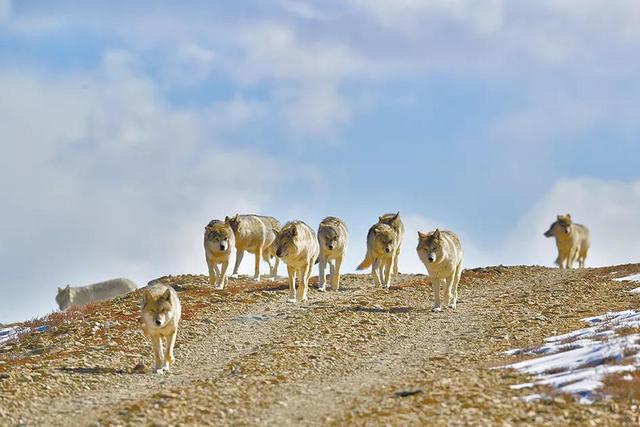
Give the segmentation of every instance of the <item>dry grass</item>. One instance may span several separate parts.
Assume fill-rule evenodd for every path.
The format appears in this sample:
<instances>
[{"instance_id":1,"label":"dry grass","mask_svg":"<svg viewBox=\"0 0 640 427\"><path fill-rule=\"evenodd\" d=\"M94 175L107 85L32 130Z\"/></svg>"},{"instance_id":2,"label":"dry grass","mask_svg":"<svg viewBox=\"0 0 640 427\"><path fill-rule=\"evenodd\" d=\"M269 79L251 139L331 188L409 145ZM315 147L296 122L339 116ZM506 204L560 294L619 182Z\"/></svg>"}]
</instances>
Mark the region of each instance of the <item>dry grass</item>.
<instances>
[{"instance_id":1,"label":"dry grass","mask_svg":"<svg viewBox=\"0 0 640 427\"><path fill-rule=\"evenodd\" d=\"M640 401L640 371L633 371L635 372L622 373L611 375L604 379L604 384L601 390L605 394L617 399L631 400Z\"/></svg>"}]
</instances>

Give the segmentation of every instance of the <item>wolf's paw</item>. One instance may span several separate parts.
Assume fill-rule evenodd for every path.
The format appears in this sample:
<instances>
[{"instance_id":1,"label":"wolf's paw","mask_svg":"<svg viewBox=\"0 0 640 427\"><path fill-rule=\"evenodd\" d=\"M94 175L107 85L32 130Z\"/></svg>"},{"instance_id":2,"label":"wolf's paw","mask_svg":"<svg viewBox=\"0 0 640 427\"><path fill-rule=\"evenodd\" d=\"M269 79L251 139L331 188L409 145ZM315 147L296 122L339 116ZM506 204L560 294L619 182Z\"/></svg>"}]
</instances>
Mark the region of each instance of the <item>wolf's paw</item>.
<instances>
[{"instance_id":1,"label":"wolf's paw","mask_svg":"<svg viewBox=\"0 0 640 427\"><path fill-rule=\"evenodd\" d=\"M452 309L456 309L457 305L457 303L456 302L453 302L449 303L448 307Z\"/></svg>"},{"instance_id":2,"label":"wolf's paw","mask_svg":"<svg viewBox=\"0 0 640 427\"><path fill-rule=\"evenodd\" d=\"M154 368L153 372L156 374L157 374L161 375L165 373L165 371L163 367L159 368Z\"/></svg>"},{"instance_id":3,"label":"wolf's paw","mask_svg":"<svg viewBox=\"0 0 640 427\"><path fill-rule=\"evenodd\" d=\"M321 292L325 292L326 290L326 286L324 285L320 286L318 286L317 290Z\"/></svg>"},{"instance_id":4,"label":"wolf's paw","mask_svg":"<svg viewBox=\"0 0 640 427\"><path fill-rule=\"evenodd\" d=\"M389 290L390 288L390 284L387 284L383 285L383 286L385 290Z\"/></svg>"},{"instance_id":5,"label":"wolf's paw","mask_svg":"<svg viewBox=\"0 0 640 427\"><path fill-rule=\"evenodd\" d=\"M432 312L440 312L442 311L442 307L439 305L434 305L432 308Z\"/></svg>"},{"instance_id":6,"label":"wolf's paw","mask_svg":"<svg viewBox=\"0 0 640 427\"><path fill-rule=\"evenodd\" d=\"M297 302L296 298L289 298L285 301L288 303L295 304Z\"/></svg>"},{"instance_id":7,"label":"wolf's paw","mask_svg":"<svg viewBox=\"0 0 640 427\"><path fill-rule=\"evenodd\" d=\"M236 279L240 276L239 275L238 273L234 273L232 274L228 277L235 279Z\"/></svg>"},{"instance_id":8,"label":"wolf's paw","mask_svg":"<svg viewBox=\"0 0 640 427\"><path fill-rule=\"evenodd\" d=\"M220 290L224 289L224 285L218 284L214 286L214 289L219 290Z\"/></svg>"}]
</instances>

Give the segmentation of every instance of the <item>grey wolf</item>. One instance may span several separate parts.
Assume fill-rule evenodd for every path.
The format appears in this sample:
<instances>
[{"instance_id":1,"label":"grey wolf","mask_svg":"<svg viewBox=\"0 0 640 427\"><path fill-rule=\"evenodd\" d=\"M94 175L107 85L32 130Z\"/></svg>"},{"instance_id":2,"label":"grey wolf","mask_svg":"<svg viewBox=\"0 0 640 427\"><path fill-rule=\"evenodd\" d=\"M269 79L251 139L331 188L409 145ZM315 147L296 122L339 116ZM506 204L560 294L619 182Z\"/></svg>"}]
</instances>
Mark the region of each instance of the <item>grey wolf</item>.
<instances>
[{"instance_id":1,"label":"grey wolf","mask_svg":"<svg viewBox=\"0 0 640 427\"><path fill-rule=\"evenodd\" d=\"M395 213L396 214L391 213L385 214L379 217L379 223L390 225L396 232L398 236L398 246L394 260L393 265L393 274L398 276L398 261L400 252L405 230L404 225L400 217L399 212Z\"/></svg>"},{"instance_id":2,"label":"grey wolf","mask_svg":"<svg viewBox=\"0 0 640 427\"><path fill-rule=\"evenodd\" d=\"M399 240L398 232L392 226L380 222L373 225L369 230L367 236L367 250L365 258L357 268L357 270L362 270L372 266L371 274L376 285L381 286L383 281L386 289L390 288L390 282L391 270L398 252Z\"/></svg>"},{"instance_id":3,"label":"grey wolf","mask_svg":"<svg viewBox=\"0 0 640 427\"><path fill-rule=\"evenodd\" d=\"M560 268L573 268L574 263L577 261L580 268L584 267L585 262L591 242L590 233L587 227L573 222L569 213L565 215L557 215L557 219L544 234L545 237L555 237L558 252L558 256L555 262Z\"/></svg>"},{"instance_id":4,"label":"grey wolf","mask_svg":"<svg viewBox=\"0 0 640 427\"><path fill-rule=\"evenodd\" d=\"M340 280L340 269L348 245L349 233L346 225L341 219L334 217L326 217L321 222L319 226L317 236L320 250L319 257L319 265L318 288L321 291L325 291L325 272L326 264L329 264L331 279L331 287L335 290L339 290Z\"/></svg>"},{"instance_id":5,"label":"grey wolf","mask_svg":"<svg viewBox=\"0 0 640 427\"><path fill-rule=\"evenodd\" d=\"M159 373L168 372L172 363L174 362L174 356L173 352L179 323L181 318L181 305L177 294L174 289L168 286L157 284L144 288L141 310L142 325L145 335L150 338L154 357L154 372ZM163 353L163 341L165 346Z\"/></svg>"},{"instance_id":6,"label":"grey wolf","mask_svg":"<svg viewBox=\"0 0 640 427\"><path fill-rule=\"evenodd\" d=\"M276 256L280 258L287 264L287 268L289 280L289 295L288 302L303 301L307 299L308 283L313 267L319 255L320 249L315 233L307 224L299 220L295 220L287 223L277 234L274 244ZM296 287L296 278L297 280L297 290Z\"/></svg>"},{"instance_id":7,"label":"grey wolf","mask_svg":"<svg viewBox=\"0 0 640 427\"><path fill-rule=\"evenodd\" d=\"M106 281L80 287L71 287L68 285L64 288L59 288L55 299L61 310L65 310L72 306L80 307L91 303L111 299L137 289L137 287L135 283L125 278L117 278Z\"/></svg>"},{"instance_id":8,"label":"grey wolf","mask_svg":"<svg viewBox=\"0 0 640 427\"><path fill-rule=\"evenodd\" d=\"M224 222L228 223L233 230L235 236L236 258L232 276L237 276L240 264L246 251L255 255L255 268L254 279L260 281L260 261L262 257L269 265L271 278L276 278L279 261L276 256L274 265L271 260L275 257L272 245L275 239L276 232L280 229L280 224L275 218L271 217L255 215L240 215L236 214L233 218L226 217Z\"/></svg>"},{"instance_id":9,"label":"grey wolf","mask_svg":"<svg viewBox=\"0 0 640 427\"><path fill-rule=\"evenodd\" d=\"M227 282L227 273L231 254L235 247L235 235L228 221L211 220L205 228L204 235L204 242L205 256L209 272L210 284L217 289L223 289Z\"/></svg>"},{"instance_id":10,"label":"grey wolf","mask_svg":"<svg viewBox=\"0 0 640 427\"><path fill-rule=\"evenodd\" d=\"M426 234L418 231L418 241L417 252L420 259L427 269L432 281L434 298L433 311L442 311L440 296L440 287L444 287L444 299L446 304L451 308L456 309L458 295L457 288L462 273L463 253L462 247L458 236L454 233L450 231L441 231L437 229L434 231Z\"/></svg>"}]
</instances>

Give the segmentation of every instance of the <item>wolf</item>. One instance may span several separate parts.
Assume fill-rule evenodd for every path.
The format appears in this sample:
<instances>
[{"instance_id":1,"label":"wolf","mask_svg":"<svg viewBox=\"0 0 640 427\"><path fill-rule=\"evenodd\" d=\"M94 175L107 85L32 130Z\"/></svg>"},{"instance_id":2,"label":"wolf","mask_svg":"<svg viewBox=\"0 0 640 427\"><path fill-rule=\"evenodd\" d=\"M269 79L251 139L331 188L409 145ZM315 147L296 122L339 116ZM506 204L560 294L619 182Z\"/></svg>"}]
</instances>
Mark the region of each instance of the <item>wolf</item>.
<instances>
[{"instance_id":1,"label":"wolf","mask_svg":"<svg viewBox=\"0 0 640 427\"><path fill-rule=\"evenodd\" d=\"M287 265L289 280L289 295L288 302L294 303L307 300L308 282L314 265L319 256L320 248L315 233L304 221L295 220L287 223L280 231L276 233L276 239L274 243L276 256L282 259ZM297 290L296 287L296 278L297 280Z\"/></svg>"},{"instance_id":2,"label":"wolf","mask_svg":"<svg viewBox=\"0 0 640 427\"><path fill-rule=\"evenodd\" d=\"M211 220L205 228L204 235L204 242L205 256L209 272L210 284L217 289L223 289L227 282L227 272L231 254L235 247L235 235L228 221ZM221 265L219 269L218 264Z\"/></svg>"},{"instance_id":3,"label":"wolf","mask_svg":"<svg viewBox=\"0 0 640 427\"><path fill-rule=\"evenodd\" d=\"M325 267L328 262L331 275L331 287L335 290L339 290L340 280L340 270L342 262L348 246L349 234L347 226L341 219L334 217L326 217L321 222L318 229L317 236L320 250L319 257L319 265L318 288L321 291L325 291Z\"/></svg>"},{"instance_id":4,"label":"wolf","mask_svg":"<svg viewBox=\"0 0 640 427\"><path fill-rule=\"evenodd\" d=\"M154 359L154 373L161 373L168 372L172 363L174 362L174 348L178 327L181 317L181 304L177 294L174 289L169 286L158 284L144 287L141 309L142 328L146 336L150 337ZM163 340L165 345L163 353Z\"/></svg>"},{"instance_id":5,"label":"wolf","mask_svg":"<svg viewBox=\"0 0 640 427\"><path fill-rule=\"evenodd\" d=\"M383 281L385 289L389 289L390 285L391 270L398 252L398 247L400 243L398 232L390 225L378 222L369 229L367 236L367 250L365 258L356 269L363 270L371 266L372 268L371 274L376 285L381 286Z\"/></svg>"},{"instance_id":6,"label":"wolf","mask_svg":"<svg viewBox=\"0 0 640 427\"><path fill-rule=\"evenodd\" d=\"M463 256L463 251L459 238L454 232L450 231L436 229L435 231L428 233L423 233L418 230L418 244L416 249L419 257L427 269L432 281L434 298L433 311L442 311L440 296L440 287L444 287L444 298L445 302L450 308L455 309L457 305L458 293L457 289L462 272Z\"/></svg>"},{"instance_id":7,"label":"wolf","mask_svg":"<svg viewBox=\"0 0 640 427\"><path fill-rule=\"evenodd\" d=\"M545 238L555 236L558 255L555 262L561 269L565 268L572 269L576 260L580 268L584 267L585 262L591 242L590 233L587 227L573 222L570 214L564 215L557 215L557 219L544 234Z\"/></svg>"},{"instance_id":8,"label":"wolf","mask_svg":"<svg viewBox=\"0 0 640 427\"><path fill-rule=\"evenodd\" d=\"M55 298L60 310L66 310L71 306L80 307L95 302L112 299L116 297L127 293L137 289L136 284L130 280L125 278L118 278L81 287L71 287L68 285L64 288L58 288L56 297Z\"/></svg>"},{"instance_id":9,"label":"wolf","mask_svg":"<svg viewBox=\"0 0 640 427\"><path fill-rule=\"evenodd\" d=\"M398 276L398 261L405 230L404 225L400 217L399 212L395 213L396 214L391 213L385 214L379 217L379 223L390 225L395 230L398 235L398 246L394 260L393 267L393 274Z\"/></svg>"},{"instance_id":10,"label":"wolf","mask_svg":"<svg viewBox=\"0 0 640 427\"><path fill-rule=\"evenodd\" d=\"M275 239L276 233L280 228L280 223L273 217L255 215L251 214L247 215L241 215L237 214L233 217L225 217L225 222L229 224L233 231L235 236L236 258L233 273L234 277L238 275L238 269L242 260L245 251L255 254L255 270L254 279L260 282L260 262L261 258L265 260L269 266L270 270L270 278L275 280L280 260L275 256L274 250L272 246ZM271 263L274 257L274 264Z\"/></svg>"}]
</instances>

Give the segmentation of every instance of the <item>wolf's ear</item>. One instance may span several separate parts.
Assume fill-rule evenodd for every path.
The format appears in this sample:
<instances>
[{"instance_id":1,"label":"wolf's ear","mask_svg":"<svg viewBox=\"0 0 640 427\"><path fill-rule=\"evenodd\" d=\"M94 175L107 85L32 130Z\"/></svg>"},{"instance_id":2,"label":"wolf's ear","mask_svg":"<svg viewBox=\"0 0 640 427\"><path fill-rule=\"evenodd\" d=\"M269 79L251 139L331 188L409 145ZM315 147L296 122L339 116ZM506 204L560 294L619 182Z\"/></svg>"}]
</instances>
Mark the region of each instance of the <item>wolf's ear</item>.
<instances>
[{"instance_id":1,"label":"wolf's ear","mask_svg":"<svg viewBox=\"0 0 640 427\"><path fill-rule=\"evenodd\" d=\"M57 291L58 293L62 292L62 288L58 287L57 286Z\"/></svg>"},{"instance_id":2,"label":"wolf's ear","mask_svg":"<svg viewBox=\"0 0 640 427\"><path fill-rule=\"evenodd\" d=\"M224 218L225 223L229 224L228 223L232 220L231 219L229 216L225 216L225 220Z\"/></svg>"},{"instance_id":3,"label":"wolf's ear","mask_svg":"<svg viewBox=\"0 0 640 427\"><path fill-rule=\"evenodd\" d=\"M382 222L383 218L383 216L379 216L379 222Z\"/></svg>"},{"instance_id":4,"label":"wolf's ear","mask_svg":"<svg viewBox=\"0 0 640 427\"><path fill-rule=\"evenodd\" d=\"M436 229L433 233L433 235L434 239L439 240L441 237L441 233L439 229Z\"/></svg>"},{"instance_id":5,"label":"wolf's ear","mask_svg":"<svg viewBox=\"0 0 640 427\"><path fill-rule=\"evenodd\" d=\"M64 290L66 290L64 291L70 290L70 285L67 285Z\"/></svg>"},{"instance_id":6,"label":"wolf's ear","mask_svg":"<svg viewBox=\"0 0 640 427\"><path fill-rule=\"evenodd\" d=\"M399 218L399 210L395 215L393 219L396 220Z\"/></svg>"},{"instance_id":7,"label":"wolf's ear","mask_svg":"<svg viewBox=\"0 0 640 427\"><path fill-rule=\"evenodd\" d=\"M161 300L166 301L170 301L171 295L171 290L169 289L167 289L162 295L160 298Z\"/></svg>"},{"instance_id":8,"label":"wolf's ear","mask_svg":"<svg viewBox=\"0 0 640 427\"><path fill-rule=\"evenodd\" d=\"M151 300L153 299L153 295L151 293L148 289L144 289L143 296L143 304L145 304Z\"/></svg>"},{"instance_id":9,"label":"wolf's ear","mask_svg":"<svg viewBox=\"0 0 640 427\"><path fill-rule=\"evenodd\" d=\"M418 231L418 235L419 239L424 239L428 237L428 235L420 231Z\"/></svg>"},{"instance_id":10,"label":"wolf's ear","mask_svg":"<svg viewBox=\"0 0 640 427\"><path fill-rule=\"evenodd\" d=\"M568 212L566 215L567 218L571 219L571 216Z\"/></svg>"},{"instance_id":11,"label":"wolf's ear","mask_svg":"<svg viewBox=\"0 0 640 427\"><path fill-rule=\"evenodd\" d=\"M239 215L237 212L234 217L231 219L235 222L239 221L238 220Z\"/></svg>"},{"instance_id":12,"label":"wolf's ear","mask_svg":"<svg viewBox=\"0 0 640 427\"><path fill-rule=\"evenodd\" d=\"M293 237L297 236L298 232L297 227L293 227L292 230L292 236L295 236Z\"/></svg>"},{"instance_id":13,"label":"wolf's ear","mask_svg":"<svg viewBox=\"0 0 640 427\"><path fill-rule=\"evenodd\" d=\"M561 220L562 216L563 215L557 215L557 220Z\"/></svg>"}]
</instances>

